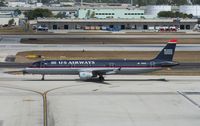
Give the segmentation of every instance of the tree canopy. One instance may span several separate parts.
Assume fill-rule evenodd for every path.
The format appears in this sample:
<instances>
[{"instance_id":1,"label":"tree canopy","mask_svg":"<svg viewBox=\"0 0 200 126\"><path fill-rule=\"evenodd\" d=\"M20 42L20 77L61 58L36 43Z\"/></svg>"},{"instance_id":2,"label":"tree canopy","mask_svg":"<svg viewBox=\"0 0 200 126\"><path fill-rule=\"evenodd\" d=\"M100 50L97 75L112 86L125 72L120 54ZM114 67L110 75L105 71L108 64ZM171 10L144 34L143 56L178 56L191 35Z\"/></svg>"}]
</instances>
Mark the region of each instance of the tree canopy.
<instances>
[{"instance_id":1,"label":"tree canopy","mask_svg":"<svg viewBox=\"0 0 200 126\"><path fill-rule=\"evenodd\" d=\"M47 9L38 8L33 10L25 12L24 11L24 15L30 20L35 19L39 17L43 18L44 17L52 17L53 15L51 11Z\"/></svg>"},{"instance_id":2,"label":"tree canopy","mask_svg":"<svg viewBox=\"0 0 200 126\"><path fill-rule=\"evenodd\" d=\"M21 15L21 10L17 9L15 10L14 11L14 15L16 16Z\"/></svg>"},{"instance_id":3,"label":"tree canopy","mask_svg":"<svg viewBox=\"0 0 200 126\"><path fill-rule=\"evenodd\" d=\"M5 4L5 0L0 0L0 7L2 7L7 6Z\"/></svg>"},{"instance_id":4,"label":"tree canopy","mask_svg":"<svg viewBox=\"0 0 200 126\"><path fill-rule=\"evenodd\" d=\"M158 17L172 18L192 18L193 16L194 15L190 14L189 15L184 13L178 12L166 11L162 11L158 13Z\"/></svg>"},{"instance_id":5,"label":"tree canopy","mask_svg":"<svg viewBox=\"0 0 200 126\"><path fill-rule=\"evenodd\" d=\"M10 19L8 22L9 27L10 26L14 24L15 23L14 19Z\"/></svg>"}]
</instances>

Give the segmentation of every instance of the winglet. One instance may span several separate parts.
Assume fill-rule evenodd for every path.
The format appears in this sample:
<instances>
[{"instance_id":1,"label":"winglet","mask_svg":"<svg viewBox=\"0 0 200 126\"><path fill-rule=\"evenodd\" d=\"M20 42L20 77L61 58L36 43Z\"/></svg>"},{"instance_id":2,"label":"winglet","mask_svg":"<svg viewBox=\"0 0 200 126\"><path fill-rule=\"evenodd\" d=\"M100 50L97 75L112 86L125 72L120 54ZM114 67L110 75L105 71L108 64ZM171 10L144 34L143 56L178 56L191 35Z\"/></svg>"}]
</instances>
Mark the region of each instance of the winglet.
<instances>
[{"instance_id":1,"label":"winglet","mask_svg":"<svg viewBox=\"0 0 200 126\"><path fill-rule=\"evenodd\" d=\"M172 39L167 42L169 43L177 43L177 40L176 39Z\"/></svg>"}]
</instances>

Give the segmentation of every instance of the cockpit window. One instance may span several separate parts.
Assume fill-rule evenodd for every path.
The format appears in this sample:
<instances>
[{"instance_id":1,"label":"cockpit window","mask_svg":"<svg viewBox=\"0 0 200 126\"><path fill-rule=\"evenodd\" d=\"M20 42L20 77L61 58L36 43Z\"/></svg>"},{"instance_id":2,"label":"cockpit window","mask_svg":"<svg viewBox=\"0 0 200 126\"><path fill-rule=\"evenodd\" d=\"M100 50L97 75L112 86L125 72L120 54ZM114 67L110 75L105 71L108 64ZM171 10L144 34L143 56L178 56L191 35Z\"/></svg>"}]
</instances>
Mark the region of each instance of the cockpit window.
<instances>
[{"instance_id":1,"label":"cockpit window","mask_svg":"<svg viewBox=\"0 0 200 126\"><path fill-rule=\"evenodd\" d=\"M35 62L37 63L33 63L32 66L35 67L40 67L40 62Z\"/></svg>"}]
</instances>

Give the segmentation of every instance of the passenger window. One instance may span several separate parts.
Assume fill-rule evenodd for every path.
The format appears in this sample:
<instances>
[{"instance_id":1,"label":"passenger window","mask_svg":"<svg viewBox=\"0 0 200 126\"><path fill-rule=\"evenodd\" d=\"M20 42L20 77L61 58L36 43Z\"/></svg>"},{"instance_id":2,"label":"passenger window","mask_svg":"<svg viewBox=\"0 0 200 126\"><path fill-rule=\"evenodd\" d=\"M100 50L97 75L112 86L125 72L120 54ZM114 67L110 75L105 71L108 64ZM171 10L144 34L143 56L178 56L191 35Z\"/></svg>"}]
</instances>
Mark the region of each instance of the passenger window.
<instances>
[{"instance_id":1,"label":"passenger window","mask_svg":"<svg viewBox=\"0 0 200 126\"><path fill-rule=\"evenodd\" d=\"M150 66L153 67L155 66L155 62L153 60L151 63L150 61Z\"/></svg>"},{"instance_id":2,"label":"passenger window","mask_svg":"<svg viewBox=\"0 0 200 126\"><path fill-rule=\"evenodd\" d=\"M109 66L114 67L115 65L115 63L109 63Z\"/></svg>"}]
</instances>

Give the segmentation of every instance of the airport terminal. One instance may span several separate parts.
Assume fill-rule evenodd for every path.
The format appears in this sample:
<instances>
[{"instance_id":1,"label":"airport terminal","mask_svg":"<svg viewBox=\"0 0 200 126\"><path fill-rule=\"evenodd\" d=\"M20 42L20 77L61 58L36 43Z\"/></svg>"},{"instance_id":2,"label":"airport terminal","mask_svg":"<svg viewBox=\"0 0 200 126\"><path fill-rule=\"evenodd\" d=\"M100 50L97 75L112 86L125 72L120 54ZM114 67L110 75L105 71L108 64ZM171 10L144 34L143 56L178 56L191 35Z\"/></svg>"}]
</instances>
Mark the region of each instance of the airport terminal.
<instances>
[{"instance_id":1,"label":"airport terminal","mask_svg":"<svg viewBox=\"0 0 200 126\"><path fill-rule=\"evenodd\" d=\"M113 29L113 31L118 30L157 30L161 27L176 27L181 29L179 30L193 30L196 26L197 28L198 21L199 23L198 19L97 19L99 20L95 19L38 19L37 21L37 25L40 26L44 26L48 27L49 30L106 30Z\"/></svg>"}]
</instances>

